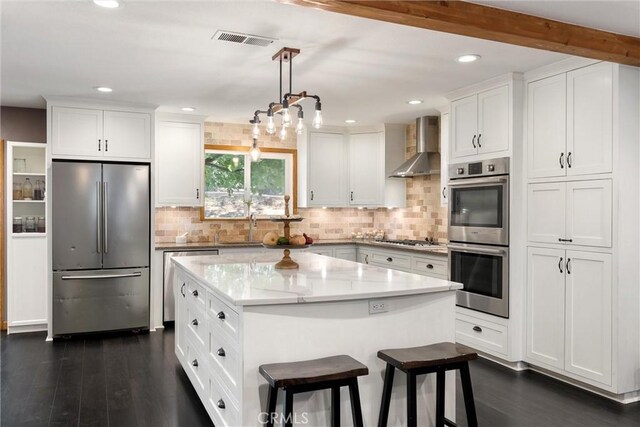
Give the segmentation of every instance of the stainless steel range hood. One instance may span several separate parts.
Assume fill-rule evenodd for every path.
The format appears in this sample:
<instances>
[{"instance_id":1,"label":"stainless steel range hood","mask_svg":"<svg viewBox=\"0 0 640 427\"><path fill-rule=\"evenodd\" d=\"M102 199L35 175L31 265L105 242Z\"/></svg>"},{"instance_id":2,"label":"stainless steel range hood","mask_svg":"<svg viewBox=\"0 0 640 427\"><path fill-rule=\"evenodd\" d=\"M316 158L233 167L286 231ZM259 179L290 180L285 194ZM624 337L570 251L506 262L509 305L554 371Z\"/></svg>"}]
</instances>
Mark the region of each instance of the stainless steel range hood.
<instances>
[{"instance_id":1,"label":"stainless steel range hood","mask_svg":"<svg viewBox=\"0 0 640 427\"><path fill-rule=\"evenodd\" d=\"M402 164L389 175L390 178L409 178L426 175L439 174L441 166L440 154L438 149L440 136L440 130L439 126L440 120L439 116L424 116L416 119L416 127L417 153Z\"/></svg>"}]
</instances>

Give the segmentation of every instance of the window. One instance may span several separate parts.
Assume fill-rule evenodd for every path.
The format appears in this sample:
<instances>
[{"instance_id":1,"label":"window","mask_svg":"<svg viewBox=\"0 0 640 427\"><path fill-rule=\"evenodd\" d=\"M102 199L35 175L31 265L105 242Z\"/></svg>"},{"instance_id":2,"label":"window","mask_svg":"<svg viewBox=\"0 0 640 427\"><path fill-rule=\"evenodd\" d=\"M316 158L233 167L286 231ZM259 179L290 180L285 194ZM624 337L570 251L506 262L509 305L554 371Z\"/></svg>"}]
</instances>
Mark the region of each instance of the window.
<instances>
[{"instance_id":1,"label":"window","mask_svg":"<svg viewBox=\"0 0 640 427\"><path fill-rule=\"evenodd\" d=\"M265 217L284 214L284 194L291 195L291 211L296 212L295 178L297 151L292 149L275 149L263 148L260 162L251 163L248 147L222 146L205 146L205 181L204 204L202 219L230 219L245 218L252 212L261 217Z\"/></svg>"}]
</instances>

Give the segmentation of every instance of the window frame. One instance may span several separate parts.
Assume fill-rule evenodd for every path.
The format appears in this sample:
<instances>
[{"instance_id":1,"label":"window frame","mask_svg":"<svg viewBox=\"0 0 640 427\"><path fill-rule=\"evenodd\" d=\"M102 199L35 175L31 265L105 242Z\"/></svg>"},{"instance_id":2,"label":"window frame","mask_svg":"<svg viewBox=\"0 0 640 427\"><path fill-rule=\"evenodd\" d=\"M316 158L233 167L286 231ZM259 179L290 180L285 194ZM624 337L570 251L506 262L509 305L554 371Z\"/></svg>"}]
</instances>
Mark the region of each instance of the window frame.
<instances>
[{"instance_id":1,"label":"window frame","mask_svg":"<svg viewBox=\"0 0 640 427\"><path fill-rule=\"evenodd\" d=\"M205 210L204 203L206 196L206 186L204 178L206 173L206 168L204 165L204 160L208 151L236 153L241 153L246 156L246 160L250 161L249 152L252 148L249 146L218 145L211 144L205 144L204 148L202 178L203 179L202 204L200 208L200 221L233 221L244 220L248 217L222 218L224 217L210 218L205 217ZM297 149L283 148L261 147L260 151L264 153L285 154L290 154L292 158L292 178L291 186L292 188L291 201L292 214L298 214L297 195L298 182L297 153ZM259 215L258 220L268 220L269 217Z\"/></svg>"}]
</instances>

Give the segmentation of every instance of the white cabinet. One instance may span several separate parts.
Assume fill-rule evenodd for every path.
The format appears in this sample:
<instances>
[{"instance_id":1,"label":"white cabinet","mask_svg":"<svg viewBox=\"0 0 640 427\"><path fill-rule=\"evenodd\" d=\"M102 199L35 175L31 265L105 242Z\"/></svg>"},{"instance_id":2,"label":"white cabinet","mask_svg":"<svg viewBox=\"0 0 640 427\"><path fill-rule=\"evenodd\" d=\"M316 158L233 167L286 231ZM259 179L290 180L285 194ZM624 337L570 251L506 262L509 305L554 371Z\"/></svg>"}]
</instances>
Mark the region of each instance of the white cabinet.
<instances>
[{"instance_id":1,"label":"white cabinet","mask_svg":"<svg viewBox=\"0 0 640 427\"><path fill-rule=\"evenodd\" d=\"M447 188L449 176L448 177L449 149L449 114L444 112L441 116L440 143L441 166L440 181L441 188L440 189L440 194L441 206L445 206L448 205L448 201Z\"/></svg>"},{"instance_id":2,"label":"white cabinet","mask_svg":"<svg viewBox=\"0 0 640 427\"><path fill-rule=\"evenodd\" d=\"M184 362L185 360L187 343L186 345L187 312L186 289L186 281L179 272L175 272L173 291L174 289L175 312L175 352L178 359Z\"/></svg>"},{"instance_id":3,"label":"white cabinet","mask_svg":"<svg viewBox=\"0 0 640 427\"><path fill-rule=\"evenodd\" d=\"M151 155L150 127L151 117L149 113L118 111L108 111L97 109L65 107L53 105L51 115L52 155L66 157L95 157L121 159L149 159Z\"/></svg>"},{"instance_id":4,"label":"white cabinet","mask_svg":"<svg viewBox=\"0 0 640 427\"><path fill-rule=\"evenodd\" d=\"M527 90L528 152L528 172L530 178L574 176L612 172L613 134L613 69L610 63L599 63L569 72L529 83Z\"/></svg>"},{"instance_id":5,"label":"white cabinet","mask_svg":"<svg viewBox=\"0 0 640 427\"><path fill-rule=\"evenodd\" d=\"M201 206L203 198L202 179L203 155L204 151L203 140L203 121L190 122L159 118L157 122L156 143L156 206Z\"/></svg>"},{"instance_id":6,"label":"white cabinet","mask_svg":"<svg viewBox=\"0 0 640 427\"><path fill-rule=\"evenodd\" d=\"M384 182L385 180L384 145L383 133L362 133L350 135L348 144L349 148L349 205L358 206L379 206L384 204Z\"/></svg>"},{"instance_id":7,"label":"white cabinet","mask_svg":"<svg viewBox=\"0 0 640 427\"><path fill-rule=\"evenodd\" d=\"M610 254L530 247L528 251L528 265L527 296L528 300L527 323L527 358L531 361L569 372L578 376L607 385L611 385L612 351L612 275Z\"/></svg>"},{"instance_id":8,"label":"white cabinet","mask_svg":"<svg viewBox=\"0 0 640 427\"><path fill-rule=\"evenodd\" d=\"M610 179L596 180L529 184L528 195L528 240L532 242L551 243L570 243L574 245L588 246L611 247L612 223L612 183Z\"/></svg>"},{"instance_id":9,"label":"white cabinet","mask_svg":"<svg viewBox=\"0 0 640 427\"><path fill-rule=\"evenodd\" d=\"M346 158L347 153L344 134L338 133L328 133L310 132L308 140L308 158L307 207L342 207L348 205L346 182L347 163Z\"/></svg>"},{"instance_id":10,"label":"white cabinet","mask_svg":"<svg viewBox=\"0 0 640 427\"><path fill-rule=\"evenodd\" d=\"M335 248L334 253L334 257L336 258L357 262L357 250L354 246L349 248Z\"/></svg>"},{"instance_id":11,"label":"white cabinet","mask_svg":"<svg viewBox=\"0 0 640 427\"><path fill-rule=\"evenodd\" d=\"M42 191L41 183L46 187L46 144L6 141L6 193L7 197L6 210L6 259L7 321L8 333L41 331L47 329L48 297L47 279L49 274L47 267L47 232L49 228L46 224L47 200Z\"/></svg>"},{"instance_id":12,"label":"white cabinet","mask_svg":"<svg viewBox=\"0 0 640 427\"><path fill-rule=\"evenodd\" d=\"M510 119L509 86L506 85L480 92L470 96L451 102L451 141L449 155L451 159L458 159L479 154L496 153L509 151L510 133Z\"/></svg>"}]
</instances>

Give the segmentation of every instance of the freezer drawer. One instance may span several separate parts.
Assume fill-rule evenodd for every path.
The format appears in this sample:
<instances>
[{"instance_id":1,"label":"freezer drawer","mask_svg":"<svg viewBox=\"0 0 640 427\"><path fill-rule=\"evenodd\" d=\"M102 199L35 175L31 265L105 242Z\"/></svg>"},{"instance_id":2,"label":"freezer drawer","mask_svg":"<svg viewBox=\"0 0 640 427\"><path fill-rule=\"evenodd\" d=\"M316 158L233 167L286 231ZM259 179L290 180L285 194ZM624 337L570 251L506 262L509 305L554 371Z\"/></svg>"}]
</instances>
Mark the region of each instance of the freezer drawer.
<instances>
[{"instance_id":1,"label":"freezer drawer","mask_svg":"<svg viewBox=\"0 0 640 427\"><path fill-rule=\"evenodd\" d=\"M70 334L128 329L149 329L149 268L136 268L134 269L92 270L53 273L53 336Z\"/></svg>"}]
</instances>

